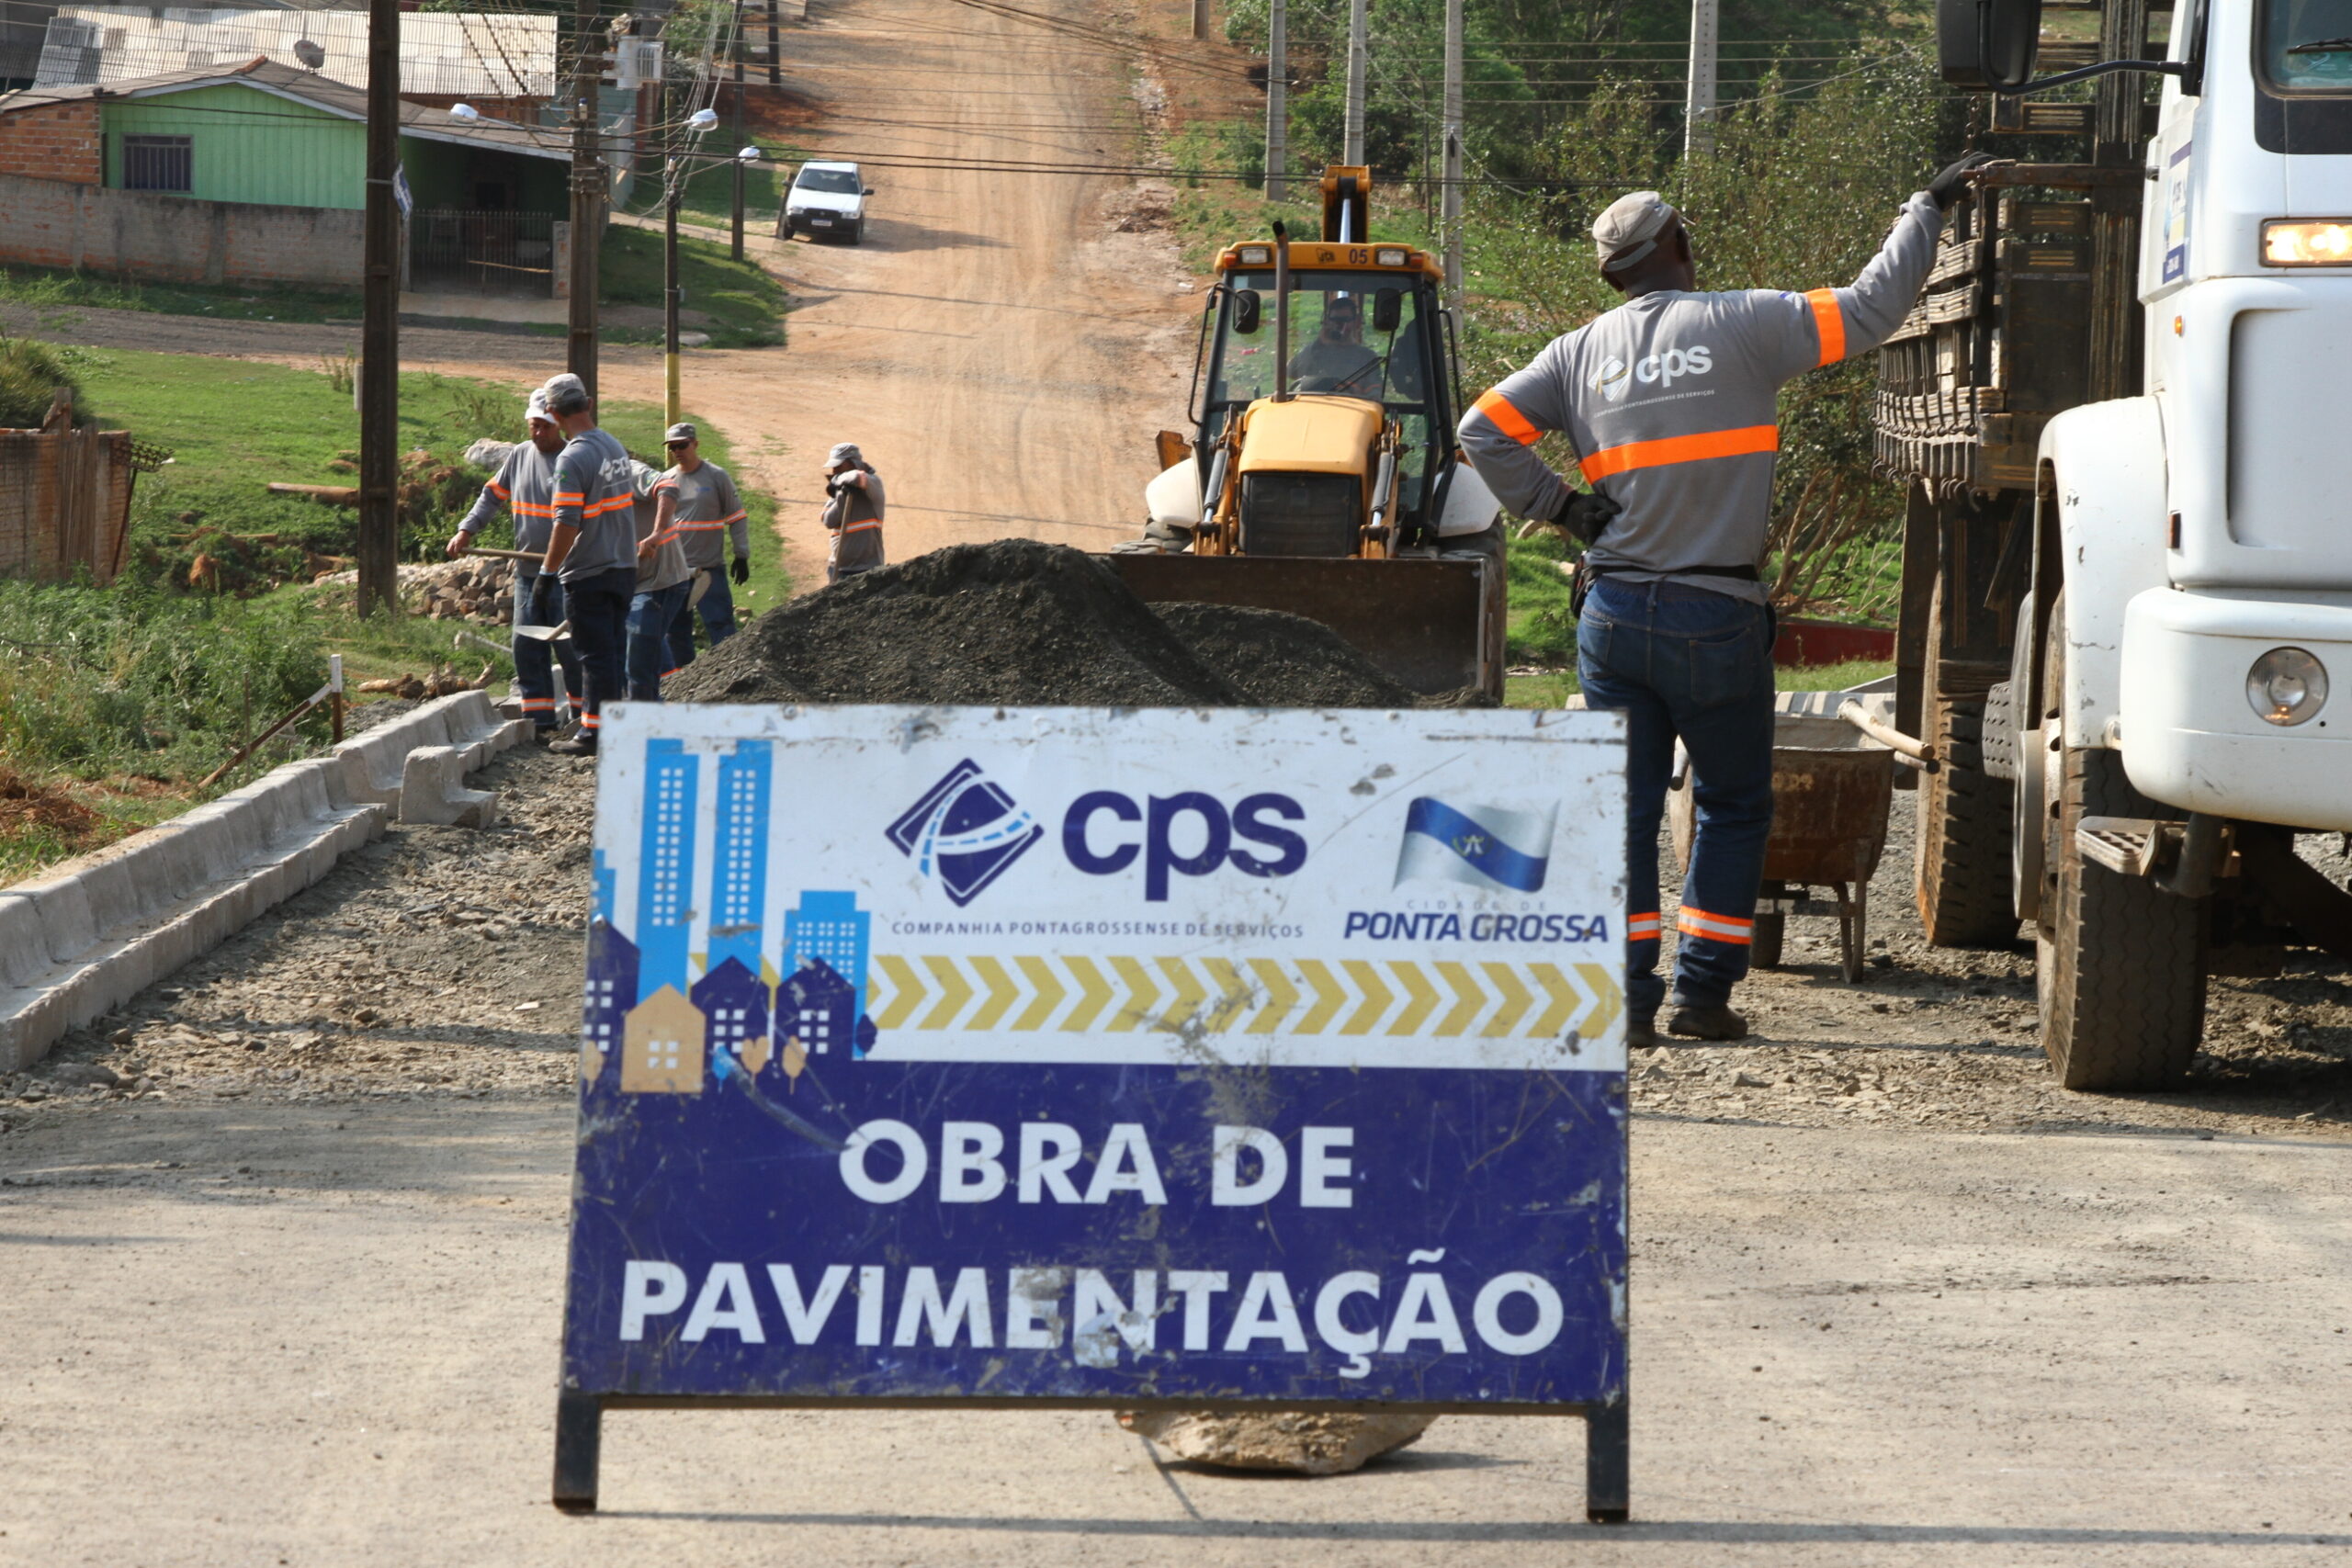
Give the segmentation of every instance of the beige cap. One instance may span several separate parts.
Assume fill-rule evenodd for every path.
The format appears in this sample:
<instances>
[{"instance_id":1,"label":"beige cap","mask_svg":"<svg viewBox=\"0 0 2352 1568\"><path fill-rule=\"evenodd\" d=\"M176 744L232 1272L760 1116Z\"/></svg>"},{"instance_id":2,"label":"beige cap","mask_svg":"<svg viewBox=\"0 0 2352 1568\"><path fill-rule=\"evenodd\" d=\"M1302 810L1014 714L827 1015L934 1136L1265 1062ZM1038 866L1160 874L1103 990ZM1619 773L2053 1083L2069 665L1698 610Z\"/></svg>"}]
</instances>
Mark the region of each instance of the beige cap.
<instances>
[{"instance_id":1,"label":"beige cap","mask_svg":"<svg viewBox=\"0 0 2352 1568\"><path fill-rule=\"evenodd\" d=\"M1679 215L1655 189L1630 193L1615 201L1595 220L1590 229L1601 271L1615 272L1640 261L1654 249L1659 234Z\"/></svg>"}]
</instances>

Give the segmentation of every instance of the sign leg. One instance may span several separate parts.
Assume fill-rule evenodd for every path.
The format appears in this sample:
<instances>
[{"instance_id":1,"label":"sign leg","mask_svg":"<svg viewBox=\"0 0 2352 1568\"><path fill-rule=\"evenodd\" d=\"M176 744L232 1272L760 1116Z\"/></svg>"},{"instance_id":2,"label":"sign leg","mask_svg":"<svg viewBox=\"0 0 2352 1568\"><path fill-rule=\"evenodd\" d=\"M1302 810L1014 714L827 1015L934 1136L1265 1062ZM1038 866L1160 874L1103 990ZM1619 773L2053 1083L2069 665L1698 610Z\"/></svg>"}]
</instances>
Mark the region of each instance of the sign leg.
<instances>
[{"instance_id":1,"label":"sign leg","mask_svg":"<svg viewBox=\"0 0 2352 1568\"><path fill-rule=\"evenodd\" d=\"M594 1395L567 1391L559 1393L552 1498L555 1506L565 1513L586 1513L595 1511L601 1438L601 1404Z\"/></svg>"},{"instance_id":2,"label":"sign leg","mask_svg":"<svg viewBox=\"0 0 2352 1568\"><path fill-rule=\"evenodd\" d=\"M1598 1524L1624 1523L1629 1517L1629 1433L1628 1404L1622 1401L1588 1409L1587 1520Z\"/></svg>"}]
</instances>

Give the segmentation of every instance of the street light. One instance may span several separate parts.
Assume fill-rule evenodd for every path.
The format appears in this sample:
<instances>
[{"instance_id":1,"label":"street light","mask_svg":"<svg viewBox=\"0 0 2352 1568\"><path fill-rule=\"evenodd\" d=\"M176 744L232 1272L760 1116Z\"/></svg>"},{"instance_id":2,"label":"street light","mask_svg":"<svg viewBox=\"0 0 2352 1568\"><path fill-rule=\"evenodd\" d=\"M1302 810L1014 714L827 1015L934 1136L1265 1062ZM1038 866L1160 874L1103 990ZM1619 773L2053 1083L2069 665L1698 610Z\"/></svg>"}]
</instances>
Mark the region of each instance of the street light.
<instances>
[{"instance_id":1,"label":"street light","mask_svg":"<svg viewBox=\"0 0 2352 1568\"><path fill-rule=\"evenodd\" d=\"M718 123L718 117L714 108L706 107L691 115L685 123L685 127L689 131L698 134L714 130Z\"/></svg>"},{"instance_id":2,"label":"street light","mask_svg":"<svg viewBox=\"0 0 2352 1568\"><path fill-rule=\"evenodd\" d=\"M679 284L678 211L691 155L676 151L674 141L665 167L664 291L665 374L665 425L677 423L681 418L680 318L682 294ZM684 129L696 138L718 127L716 109L707 107L695 111L684 121Z\"/></svg>"},{"instance_id":3,"label":"street light","mask_svg":"<svg viewBox=\"0 0 2352 1568\"><path fill-rule=\"evenodd\" d=\"M480 112L469 104L460 102L452 105L448 111L451 118L463 123L471 124L481 121L481 117Z\"/></svg>"}]
</instances>

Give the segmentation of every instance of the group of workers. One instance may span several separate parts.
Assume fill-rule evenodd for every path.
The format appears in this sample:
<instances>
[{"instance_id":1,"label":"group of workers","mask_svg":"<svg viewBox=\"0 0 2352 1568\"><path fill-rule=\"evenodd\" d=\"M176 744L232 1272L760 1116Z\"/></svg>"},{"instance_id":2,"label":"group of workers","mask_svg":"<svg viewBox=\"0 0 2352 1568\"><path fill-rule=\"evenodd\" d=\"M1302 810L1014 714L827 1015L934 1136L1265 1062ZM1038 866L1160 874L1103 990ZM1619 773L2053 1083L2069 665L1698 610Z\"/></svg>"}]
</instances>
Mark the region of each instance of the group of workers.
<instances>
[{"instance_id":1,"label":"group of workers","mask_svg":"<svg viewBox=\"0 0 2352 1568\"><path fill-rule=\"evenodd\" d=\"M594 755L603 705L609 700L660 701L662 681L684 669L695 657L695 619L714 649L736 630L732 589L750 581L748 515L730 475L701 456L698 429L689 421L669 425L663 437L670 468L660 470L635 457L596 423L594 401L576 374L557 374L530 394L526 410L526 440L511 447L446 547L450 558L469 554L480 531L503 509L512 515L516 549L512 644L522 711L552 751ZM831 537L829 581L882 566L883 482L853 443L832 446L826 464L824 525ZM561 669L568 712L558 712L554 672Z\"/></svg>"}]
</instances>

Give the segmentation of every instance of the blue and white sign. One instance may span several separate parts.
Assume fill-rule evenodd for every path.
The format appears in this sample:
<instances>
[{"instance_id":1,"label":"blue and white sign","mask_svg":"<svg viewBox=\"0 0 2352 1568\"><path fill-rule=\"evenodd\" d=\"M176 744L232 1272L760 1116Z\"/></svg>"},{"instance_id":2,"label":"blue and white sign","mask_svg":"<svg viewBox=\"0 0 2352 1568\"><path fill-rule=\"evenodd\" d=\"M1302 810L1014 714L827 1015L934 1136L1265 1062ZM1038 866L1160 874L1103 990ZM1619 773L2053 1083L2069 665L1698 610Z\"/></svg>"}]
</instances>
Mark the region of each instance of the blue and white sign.
<instances>
[{"instance_id":1,"label":"blue and white sign","mask_svg":"<svg viewBox=\"0 0 2352 1568\"><path fill-rule=\"evenodd\" d=\"M1622 1005L1623 745L1617 716L1585 713L616 706L602 739L563 1380L571 1398L1352 1402L1485 1408L1619 1404L1624 1385L1626 1103Z\"/></svg>"}]
</instances>

